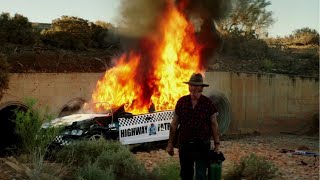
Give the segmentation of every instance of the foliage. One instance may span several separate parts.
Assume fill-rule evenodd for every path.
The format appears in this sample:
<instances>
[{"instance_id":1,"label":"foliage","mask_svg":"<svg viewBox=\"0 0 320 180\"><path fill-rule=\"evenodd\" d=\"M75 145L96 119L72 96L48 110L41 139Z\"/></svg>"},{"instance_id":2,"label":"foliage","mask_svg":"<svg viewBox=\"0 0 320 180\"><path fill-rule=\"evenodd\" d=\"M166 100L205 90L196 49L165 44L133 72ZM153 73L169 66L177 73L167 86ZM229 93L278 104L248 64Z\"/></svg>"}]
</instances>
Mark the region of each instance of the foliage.
<instances>
[{"instance_id":1,"label":"foliage","mask_svg":"<svg viewBox=\"0 0 320 180\"><path fill-rule=\"evenodd\" d=\"M77 169L76 175L76 179L83 180L104 180L109 179L107 180L112 180L116 179L114 173L113 173L111 168L109 169L102 169L95 164L90 163L82 167L78 170Z\"/></svg>"},{"instance_id":2,"label":"foliage","mask_svg":"<svg viewBox=\"0 0 320 180\"><path fill-rule=\"evenodd\" d=\"M95 24L81 18L70 16L63 16L59 18L52 21L52 25L51 29L45 30L41 33L43 37L43 42L49 44L53 46L62 48L66 49L81 50L92 47L95 48L105 48L114 42L108 28L112 26L104 21L99 21Z\"/></svg>"},{"instance_id":3,"label":"foliage","mask_svg":"<svg viewBox=\"0 0 320 180\"><path fill-rule=\"evenodd\" d=\"M260 68L266 72L271 72L274 67L275 66L273 61L270 59L264 59L262 62L261 67Z\"/></svg>"},{"instance_id":4,"label":"foliage","mask_svg":"<svg viewBox=\"0 0 320 180\"><path fill-rule=\"evenodd\" d=\"M36 34L33 29L31 24L27 18L19 14L15 14L12 18L9 13L2 13L0 16L0 43L10 43L24 45L29 45L34 43L36 39Z\"/></svg>"},{"instance_id":5,"label":"foliage","mask_svg":"<svg viewBox=\"0 0 320 180\"><path fill-rule=\"evenodd\" d=\"M228 180L229 179L248 179L263 180L275 178L278 171L278 168L274 166L271 162L269 162L262 157L260 157L254 154L249 155L242 158L241 159L239 164L235 164L233 168L227 172L224 178L224 179Z\"/></svg>"},{"instance_id":6,"label":"foliage","mask_svg":"<svg viewBox=\"0 0 320 180\"><path fill-rule=\"evenodd\" d=\"M67 146L60 150L56 155L56 160L59 162L71 162L72 165L78 167L84 164L86 164L90 162L94 162L100 154L104 151L109 148L113 148L113 147L115 143L106 143L102 140L98 140L100 141L80 141L75 143L70 146Z\"/></svg>"},{"instance_id":7,"label":"foliage","mask_svg":"<svg viewBox=\"0 0 320 180\"><path fill-rule=\"evenodd\" d=\"M9 65L6 59L6 56L2 54L0 54L0 101L3 95L4 90L8 88L9 76Z\"/></svg>"},{"instance_id":8,"label":"foliage","mask_svg":"<svg viewBox=\"0 0 320 180\"><path fill-rule=\"evenodd\" d=\"M298 46L307 45L319 45L319 34L317 30L306 27L302 27L304 28L297 29L293 31L290 35L284 37L270 38L266 39L269 45L276 45L284 47L290 45L300 45Z\"/></svg>"},{"instance_id":9,"label":"foliage","mask_svg":"<svg viewBox=\"0 0 320 180\"><path fill-rule=\"evenodd\" d=\"M173 160L170 160L160 164L153 169L152 174L153 175L155 179L164 179L162 180L169 179L179 179L180 175L180 167L178 162Z\"/></svg>"},{"instance_id":10,"label":"foliage","mask_svg":"<svg viewBox=\"0 0 320 180\"><path fill-rule=\"evenodd\" d=\"M235 55L241 58L248 58L263 59L267 57L269 52L269 48L266 42L261 39L258 39L254 32L248 33L243 34L240 30L236 29L229 32L231 33L226 34L223 38L224 39L222 47L222 52L229 55Z\"/></svg>"},{"instance_id":11,"label":"foliage","mask_svg":"<svg viewBox=\"0 0 320 180\"><path fill-rule=\"evenodd\" d=\"M90 28L91 29L91 33L92 47L99 48L104 48L108 47L109 43L107 39L109 38L109 30L106 28L105 27L106 25L101 26L93 23L91 23Z\"/></svg>"},{"instance_id":12,"label":"foliage","mask_svg":"<svg viewBox=\"0 0 320 180\"><path fill-rule=\"evenodd\" d=\"M272 12L267 10L267 6L271 5L271 2L266 0L232 0L232 4L231 13L218 23L218 25L222 31L227 33L236 30L246 33L254 32L256 34L261 34L275 21L272 17Z\"/></svg>"},{"instance_id":13,"label":"foliage","mask_svg":"<svg viewBox=\"0 0 320 180\"><path fill-rule=\"evenodd\" d=\"M145 169L135 158L131 153L128 148L120 143L121 142L100 140L98 141L83 141L77 142L70 146L64 147L61 151L57 152L56 159L59 162L65 163L69 163L74 166L80 168L86 168L86 177L93 177L89 173L100 172L102 170L109 173L112 169L112 173L115 175L116 179L126 179L141 178L146 177L147 174ZM91 165L87 167L83 166L91 163ZM100 176L103 177L103 175Z\"/></svg>"},{"instance_id":14,"label":"foliage","mask_svg":"<svg viewBox=\"0 0 320 180\"><path fill-rule=\"evenodd\" d=\"M77 17L69 16L63 16L60 18L56 19L52 21L51 29L46 30L42 32L43 37L45 42L51 45L58 47L69 49L83 49L90 44L90 34L91 36L89 22L86 20Z\"/></svg>"},{"instance_id":15,"label":"foliage","mask_svg":"<svg viewBox=\"0 0 320 180\"><path fill-rule=\"evenodd\" d=\"M109 23L102 21L96 21L94 24L103 28L104 29L114 29L114 26L110 23Z\"/></svg>"},{"instance_id":16,"label":"foliage","mask_svg":"<svg viewBox=\"0 0 320 180\"><path fill-rule=\"evenodd\" d=\"M135 178L140 179L146 177L146 171L142 164L136 159L135 158L127 148L119 148L118 150L112 149L108 149L100 154L100 155L97 159L96 164L97 162L98 166L104 169L108 169L112 168L114 173L118 179L133 179ZM124 146L119 143L119 146Z\"/></svg>"},{"instance_id":17,"label":"foliage","mask_svg":"<svg viewBox=\"0 0 320 180\"><path fill-rule=\"evenodd\" d=\"M232 0L232 6L231 11L228 16L227 16L218 23L218 29L220 29L223 41L221 51L228 55L235 55L241 58L247 58L264 59L268 57L269 52L269 48L266 42L259 38L264 35L265 31L274 21L272 17L272 13L266 9L271 3L265 0Z\"/></svg>"},{"instance_id":18,"label":"foliage","mask_svg":"<svg viewBox=\"0 0 320 180\"><path fill-rule=\"evenodd\" d=\"M312 44L319 44L319 32L318 34L317 30L308 28L309 27L303 27L305 28L298 29L293 32L293 36L295 44L301 44L305 45Z\"/></svg>"},{"instance_id":19,"label":"foliage","mask_svg":"<svg viewBox=\"0 0 320 180\"><path fill-rule=\"evenodd\" d=\"M43 169L43 163L44 157L48 150L49 145L52 141L55 136L59 133L59 129L53 128L53 127L45 129L41 128L43 122L51 117L47 112L43 114L38 110L35 109L36 100L32 99L26 99L27 111L22 111L16 110L15 115L16 113L16 132L21 140L22 148L22 153L26 153L32 161L34 168L32 173L35 178L40 174Z\"/></svg>"}]
</instances>

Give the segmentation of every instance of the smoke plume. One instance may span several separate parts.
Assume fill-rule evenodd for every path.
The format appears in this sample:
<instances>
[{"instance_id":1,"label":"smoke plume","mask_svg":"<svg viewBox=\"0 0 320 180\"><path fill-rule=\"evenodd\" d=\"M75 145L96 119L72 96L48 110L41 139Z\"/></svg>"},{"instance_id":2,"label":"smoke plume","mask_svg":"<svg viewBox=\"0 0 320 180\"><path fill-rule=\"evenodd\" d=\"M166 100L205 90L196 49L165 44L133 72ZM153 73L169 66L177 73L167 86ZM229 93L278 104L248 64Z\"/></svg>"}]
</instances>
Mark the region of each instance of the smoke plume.
<instances>
[{"instance_id":1,"label":"smoke plume","mask_svg":"<svg viewBox=\"0 0 320 180\"><path fill-rule=\"evenodd\" d=\"M226 15L229 11L231 6L230 5L230 1L232 0L176 0L176 3L182 11L184 11L186 15L193 16L197 16L201 18L202 19L210 19L216 21L218 21Z\"/></svg>"},{"instance_id":2,"label":"smoke plume","mask_svg":"<svg viewBox=\"0 0 320 180\"><path fill-rule=\"evenodd\" d=\"M201 53L201 63L204 69L206 68L214 52L219 46L220 39L214 23L221 19L229 12L231 0L175 0L175 3L181 13L182 12L185 16L185 17L194 23L197 31L198 41L205 46ZM137 44L141 38L146 37L148 34L156 32L157 27L157 23L162 16L168 2L173 0L121 0L120 15L118 21L119 33L126 38L123 48L126 49L136 48Z\"/></svg>"},{"instance_id":3,"label":"smoke plume","mask_svg":"<svg viewBox=\"0 0 320 180\"><path fill-rule=\"evenodd\" d=\"M156 27L158 21L157 19L161 18L161 14L162 14L166 4L166 0L120 0L121 2L120 11L120 15L118 19L118 25L122 34L136 38L143 37L152 32Z\"/></svg>"},{"instance_id":4,"label":"smoke plume","mask_svg":"<svg viewBox=\"0 0 320 180\"><path fill-rule=\"evenodd\" d=\"M193 21L197 23L199 27L195 27L199 30L198 36L198 40L204 47L201 53L201 62L202 68L206 69L210 61L210 59L213 55L215 51L220 45L220 37L216 28L214 22L218 22L220 20L228 14L231 8L231 0L176 0L176 3L180 11L186 15L186 18L193 19Z\"/></svg>"}]
</instances>

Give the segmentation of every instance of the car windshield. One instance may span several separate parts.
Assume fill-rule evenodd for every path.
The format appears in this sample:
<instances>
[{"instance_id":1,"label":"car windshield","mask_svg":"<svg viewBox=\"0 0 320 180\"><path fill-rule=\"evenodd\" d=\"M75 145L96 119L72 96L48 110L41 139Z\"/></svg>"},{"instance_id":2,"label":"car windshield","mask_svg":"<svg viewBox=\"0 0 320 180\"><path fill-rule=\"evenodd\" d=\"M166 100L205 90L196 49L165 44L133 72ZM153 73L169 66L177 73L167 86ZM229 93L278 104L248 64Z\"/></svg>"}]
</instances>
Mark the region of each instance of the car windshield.
<instances>
[{"instance_id":1,"label":"car windshield","mask_svg":"<svg viewBox=\"0 0 320 180\"><path fill-rule=\"evenodd\" d=\"M106 102L100 102L96 103L84 103L82 107L81 107L77 113L88 114L112 114L117 111L123 107L113 107L110 103Z\"/></svg>"}]
</instances>

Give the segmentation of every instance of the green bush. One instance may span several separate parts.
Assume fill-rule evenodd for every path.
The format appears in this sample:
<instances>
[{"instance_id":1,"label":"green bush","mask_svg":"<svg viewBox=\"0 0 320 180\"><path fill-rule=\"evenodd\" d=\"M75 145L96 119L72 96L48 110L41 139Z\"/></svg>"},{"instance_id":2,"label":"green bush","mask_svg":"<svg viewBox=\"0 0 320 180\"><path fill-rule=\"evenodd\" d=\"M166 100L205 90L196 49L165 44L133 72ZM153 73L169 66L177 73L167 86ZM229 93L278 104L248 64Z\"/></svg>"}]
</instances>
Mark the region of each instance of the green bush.
<instances>
[{"instance_id":1,"label":"green bush","mask_svg":"<svg viewBox=\"0 0 320 180\"><path fill-rule=\"evenodd\" d=\"M65 32L61 31L60 32L56 32L50 30L42 32L42 41L45 43L59 48L77 50L81 50L85 49L85 46L82 40L80 39L79 39L73 34L69 32Z\"/></svg>"},{"instance_id":2,"label":"green bush","mask_svg":"<svg viewBox=\"0 0 320 180\"><path fill-rule=\"evenodd\" d=\"M308 28L309 27L303 27L305 28L298 29L293 32L293 40L295 44L301 44L305 45L312 44L319 44L319 32L318 34L317 30Z\"/></svg>"},{"instance_id":3,"label":"green bush","mask_svg":"<svg viewBox=\"0 0 320 180\"><path fill-rule=\"evenodd\" d=\"M33 44L36 40L36 33L33 29L31 22L29 22L28 18L25 17L19 14L15 14L12 18L9 13L2 13L0 16L0 37L1 35L0 42L3 43L11 43L15 44L28 45Z\"/></svg>"},{"instance_id":4,"label":"green bush","mask_svg":"<svg viewBox=\"0 0 320 180\"><path fill-rule=\"evenodd\" d=\"M272 70L275 66L275 63L270 59L264 59L261 63L260 68L265 71L268 72L272 72Z\"/></svg>"},{"instance_id":5,"label":"green bush","mask_svg":"<svg viewBox=\"0 0 320 180\"><path fill-rule=\"evenodd\" d=\"M119 142L115 141L106 141L102 139L98 141L80 141L73 144L62 149L56 155L56 161L72 165L78 168L83 168L83 165L93 163L93 166L88 168L95 169L91 172L100 170L108 171L112 170L117 180L118 179L127 179L144 178L148 175L143 165L138 162L135 158L133 154L129 151L128 147L123 145Z\"/></svg>"},{"instance_id":6,"label":"green bush","mask_svg":"<svg viewBox=\"0 0 320 180\"><path fill-rule=\"evenodd\" d=\"M107 23L102 24L102 21L98 24L91 23L88 21L77 17L69 16L63 16L59 18L52 21L52 27L49 29L41 32L42 37L42 41L46 44L65 49L80 50L84 50L89 47L98 48L106 48L113 44L117 44L116 40L112 34L106 26Z\"/></svg>"},{"instance_id":7,"label":"green bush","mask_svg":"<svg viewBox=\"0 0 320 180\"><path fill-rule=\"evenodd\" d=\"M66 163L70 163L74 166L79 167L83 165L91 162L95 162L97 158L100 154L108 149L115 149L120 148L118 144L116 146L117 142L113 142L111 141L107 143L102 139L103 140L95 141L83 141L75 142L74 144L65 147L56 153L56 161Z\"/></svg>"},{"instance_id":8,"label":"green bush","mask_svg":"<svg viewBox=\"0 0 320 180\"><path fill-rule=\"evenodd\" d=\"M89 164L82 167L78 170L77 169L76 175L76 179L81 180L112 180L116 179L112 169L102 169L95 164L93 164L89 163Z\"/></svg>"},{"instance_id":9,"label":"green bush","mask_svg":"<svg viewBox=\"0 0 320 180\"><path fill-rule=\"evenodd\" d=\"M15 119L16 125L15 130L21 142L21 153L26 153L27 157L31 160L33 168L32 170L32 174L35 179L43 170L44 157L48 151L48 147L54 138L59 132L59 129L57 128L50 127L46 129L42 129L41 127L44 121L53 117L46 113L42 113L34 107L37 102L33 99L28 99L24 101L26 101L27 107L27 111L23 111L15 110L16 117L16 121Z\"/></svg>"},{"instance_id":10,"label":"green bush","mask_svg":"<svg viewBox=\"0 0 320 180\"><path fill-rule=\"evenodd\" d=\"M228 55L234 55L239 57L240 58L252 58L263 59L267 57L269 52L269 48L267 43L261 39L258 39L255 34L246 33L236 30L235 30L223 36L224 42L222 48L222 52Z\"/></svg>"},{"instance_id":11,"label":"green bush","mask_svg":"<svg viewBox=\"0 0 320 180\"><path fill-rule=\"evenodd\" d=\"M48 113L43 113L39 110L35 109L36 100L32 99L26 99L27 111L21 111L17 110L15 111L16 117L16 132L21 140L22 146L22 152L27 153L33 153L39 150L44 153L49 145L52 141L55 136L59 133L59 129L51 127L52 128L42 129L41 127L44 122L49 119L52 119L53 116Z\"/></svg>"},{"instance_id":12,"label":"green bush","mask_svg":"<svg viewBox=\"0 0 320 180\"><path fill-rule=\"evenodd\" d=\"M178 162L172 159L170 160L160 164L153 169L152 174L153 175L155 179L164 180L170 179L171 180L176 180L180 178L180 167Z\"/></svg>"},{"instance_id":13,"label":"green bush","mask_svg":"<svg viewBox=\"0 0 320 180\"><path fill-rule=\"evenodd\" d=\"M233 166L231 170L227 171L226 175L225 175L224 179L228 180L239 179L247 179L262 180L271 179L277 176L278 168L264 158L258 156L254 154L251 154L242 158L241 157L240 163Z\"/></svg>"},{"instance_id":14,"label":"green bush","mask_svg":"<svg viewBox=\"0 0 320 180\"><path fill-rule=\"evenodd\" d=\"M104 169L108 169L112 168L117 178L122 179L138 179L145 178L147 174L147 173L143 165L138 162L137 160L130 151L126 148L121 148L117 150L109 149L105 151L98 157L96 162L98 166Z\"/></svg>"}]
</instances>

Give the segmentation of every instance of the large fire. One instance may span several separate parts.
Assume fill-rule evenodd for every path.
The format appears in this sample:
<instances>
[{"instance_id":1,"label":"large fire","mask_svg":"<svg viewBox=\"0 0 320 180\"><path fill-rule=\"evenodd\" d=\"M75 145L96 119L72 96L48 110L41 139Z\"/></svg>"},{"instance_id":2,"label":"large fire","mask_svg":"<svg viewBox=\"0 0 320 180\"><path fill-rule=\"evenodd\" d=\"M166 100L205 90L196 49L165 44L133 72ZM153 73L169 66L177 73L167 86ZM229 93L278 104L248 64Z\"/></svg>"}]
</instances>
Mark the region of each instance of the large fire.
<instances>
[{"instance_id":1,"label":"large fire","mask_svg":"<svg viewBox=\"0 0 320 180\"><path fill-rule=\"evenodd\" d=\"M173 3L168 3L166 10L159 21L158 31L148 35L141 41L140 49L124 54L116 61L116 65L112 69L107 70L103 78L97 82L96 88L93 93L92 98L92 102L107 102L107 104L102 103L96 105L95 109L110 109L110 107L118 107L124 105L125 111L135 114L147 113L152 105L158 111L174 109L176 101L182 96L188 94L188 86L182 83L188 80L192 73L197 72L203 72L200 62L200 55L202 47L196 40L194 27L192 23L188 21Z\"/></svg>"}]
</instances>

